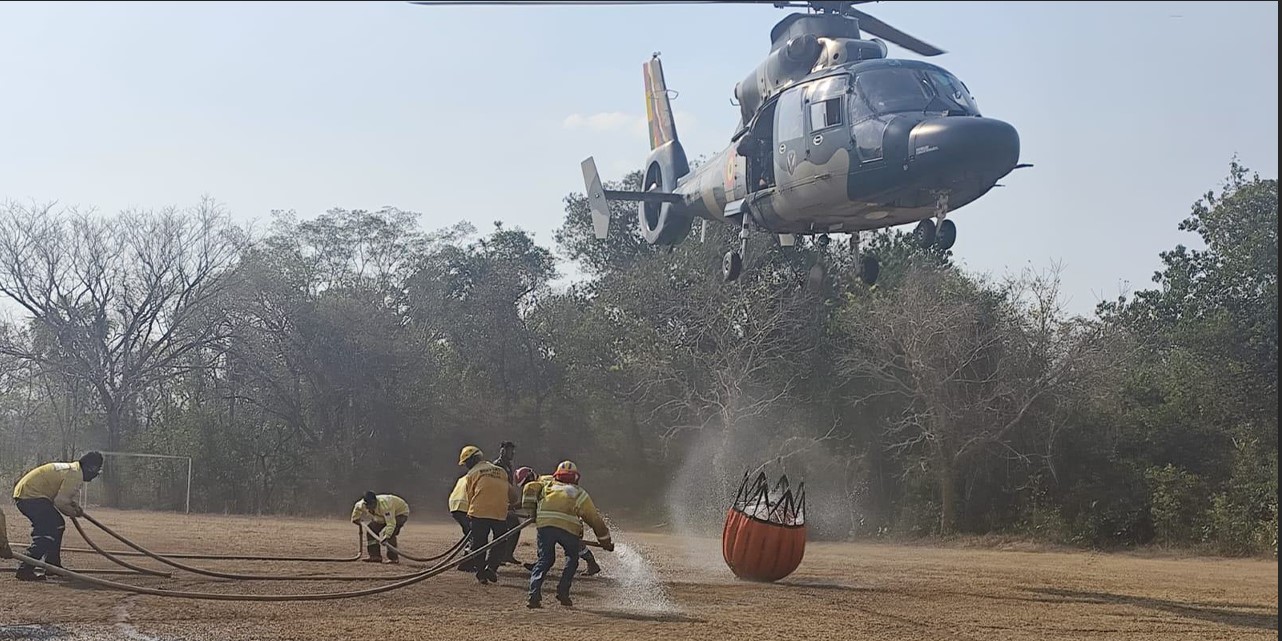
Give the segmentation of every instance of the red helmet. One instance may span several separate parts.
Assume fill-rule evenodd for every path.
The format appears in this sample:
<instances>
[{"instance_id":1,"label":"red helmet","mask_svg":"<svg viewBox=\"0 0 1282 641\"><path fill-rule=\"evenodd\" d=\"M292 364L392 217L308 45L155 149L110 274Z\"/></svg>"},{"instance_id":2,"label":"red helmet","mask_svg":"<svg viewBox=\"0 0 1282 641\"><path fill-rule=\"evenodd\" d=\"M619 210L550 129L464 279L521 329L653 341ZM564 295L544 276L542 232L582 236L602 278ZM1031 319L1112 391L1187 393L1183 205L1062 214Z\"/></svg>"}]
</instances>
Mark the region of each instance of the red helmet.
<instances>
[{"instance_id":1,"label":"red helmet","mask_svg":"<svg viewBox=\"0 0 1282 641\"><path fill-rule=\"evenodd\" d=\"M523 486L527 483L535 479L536 475L532 468L528 467L521 467L515 470L514 476L517 486Z\"/></svg>"},{"instance_id":2,"label":"red helmet","mask_svg":"<svg viewBox=\"0 0 1282 641\"><path fill-rule=\"evenodd\" d=\"M580 477L576 464L571 461L567 460L560 463L553 475L554 479L560 482L575 484L579 483Z\"/></svg>"}]
</instances>

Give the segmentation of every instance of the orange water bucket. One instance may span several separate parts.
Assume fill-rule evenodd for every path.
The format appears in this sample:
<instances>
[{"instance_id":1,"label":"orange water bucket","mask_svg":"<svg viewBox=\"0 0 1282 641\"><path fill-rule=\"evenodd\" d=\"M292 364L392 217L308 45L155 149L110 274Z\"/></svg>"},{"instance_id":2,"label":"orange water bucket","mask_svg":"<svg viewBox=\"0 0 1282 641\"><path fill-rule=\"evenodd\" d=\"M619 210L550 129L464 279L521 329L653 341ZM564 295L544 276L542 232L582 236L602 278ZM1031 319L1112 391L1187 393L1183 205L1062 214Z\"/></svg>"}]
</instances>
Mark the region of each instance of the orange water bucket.
<instances>
[{"instance_id":1,"label":"orange water bucket","mask_svg":"<svg viewBox=\"0 0 1282 641\"><path fill-rule=\"evenodd\" d=\"M768 582L779 580L795 571L804 557L806 539L804 482L799 485L795 495L789 487L786 475L771 489L764 473L760 473L754 480L746 474L734 501L727 514L722 536L723 558L733 573L741 579Z\"/></svg>"}]
</instances>

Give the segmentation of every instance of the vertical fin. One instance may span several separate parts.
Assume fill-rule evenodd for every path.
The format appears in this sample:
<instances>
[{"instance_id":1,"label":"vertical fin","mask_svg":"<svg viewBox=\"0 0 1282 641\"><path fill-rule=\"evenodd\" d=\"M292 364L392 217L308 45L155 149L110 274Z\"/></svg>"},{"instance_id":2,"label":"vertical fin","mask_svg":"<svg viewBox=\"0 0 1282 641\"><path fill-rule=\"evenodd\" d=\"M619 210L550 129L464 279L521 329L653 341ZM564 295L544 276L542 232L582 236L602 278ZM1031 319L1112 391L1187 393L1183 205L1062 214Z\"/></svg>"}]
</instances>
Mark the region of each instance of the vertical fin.
<instances>
[{"instance_id":1,"label":"vertical fin","mask_svg":"<svg viewBox=\"0 0 1282 641\"><path fill-rule=\"evenodd\" d=\"M651 151L669 142L678 140L670 102L660 60L657 53L643 65L646 96L646 113L649 131Z\"/></svg>"}]
</instances>

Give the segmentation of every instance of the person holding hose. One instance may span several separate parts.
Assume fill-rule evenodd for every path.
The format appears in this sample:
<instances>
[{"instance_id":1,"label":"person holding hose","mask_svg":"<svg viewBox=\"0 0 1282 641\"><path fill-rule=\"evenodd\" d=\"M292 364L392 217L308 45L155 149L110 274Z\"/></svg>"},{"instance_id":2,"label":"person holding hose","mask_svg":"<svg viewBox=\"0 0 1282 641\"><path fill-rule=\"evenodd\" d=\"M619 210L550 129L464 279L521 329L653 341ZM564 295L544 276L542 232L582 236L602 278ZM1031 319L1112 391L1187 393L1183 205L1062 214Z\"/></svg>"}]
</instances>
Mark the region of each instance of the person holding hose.
<instances>
[{"instance_id":1,"label":"person holding hose","mask_svg":"<svg viewBox=\"0 0 1282 641\"><path fill-rule=\"evenodd\" d=\"M462 555L466 556L471 549L470 536L471 524L468 516L467 479L465 474L460 476L456 482L448 500L448 506L451 515L461 528L463 536L469 538L464 544ZM456 568L461 571L470 572L475 571L475 564L473 560L468 562L460 563Z\"/></svg>"},{"instance_id":2,"label":"person holding hose","mask_svg":"<svg viewBox=\"0 0 1282 641\"><path fill-rule=\"evenodd\" d=\"M543 485L553 482L553 475L538 476L532 468L523 467L516 470L516 479L518 487L522 488L522 508L527 518L534 514L539 492L543 491ZM588 566L584 576L593 576L601 572L601 568L590 548L581 544L579 556ZM523 567L532 573L537 563L524 563Z\"/></svg>"},{"instance_id":3,"label":"person holding hose","mask_svg":"<svg viewBox=\"0 0 1282 641\"><path fill-rule=\"evenodd\" d=\"M14 487L13 494L17 509L32 522L32 543L26 555L57 567L62 567L60 554L65 525L64 515L76 517L84 514L74 498L83 483L90 482L100 474L103 466L103 454L92 450L73 462L52 462L36 467L25 474ZM24 562L18 566L16 579L27 581L44 580L44 575L35 573L35 567Z\"/></svg>"},{"instance_id":4,"label":"person holding hose","mask_svg":"<svg viewBox=\"0 0 1282 641\"><path fill-rule=\"evenodd\" d=\"M509 482L513 484L519 497L521 484L515 481L515 471L514 458L516 447L513 441L501 441L499 448L499 457L494 460L493 464L504 469L507 473ZM519 542L520 532L516 532L508 541L503 556L503 563L521 565L520 561L515 558L515 552ZM515 511L516 506L512 506L507 515L506 524L509 531L519 525L519 520Z\"/></svg>"},{"instance_id":5,"label":"person holding hose","mask_svg":"<svg viewBox=\"0 0 1282 641\"><path fill-rule=\"evenodd\" d=\"M519 501L519 496L506 470L487 461L479 448L469 445L460 451L459 464L467 469L465 486L468 503L468 515L471 525L470 535L471 551L476 551L508 532L507 520L509 507ZM480 558L476 559L476 579L482 584L498 582L497 570L502 564L507 551L505 545L501 543L489 549L482 563Z\"/></svg>"},{"instance_id":6,"label":"person holding hose","mask_svg":"<svg viewBox=\"0 0 1282 641\"><path fill-rule=\"evenodd\" d=\"M543 484L536 482L527 485L533 485L534 511L536 521L538 560L531 575L527 608L541 608L541 588L547 573L556 561L556 545L562 548L566 556L566 563L557 586L557 600L564 606L573 606L570 591L578 563L584 522L591 526L602 548L609 552L614 549L609 530L588 493L579 486L580 476L575 462L567 460L559 464L550 483Z\"/></svg>"},{"instance_id":7,"label":"person holding hose","mask_svg":"<svg viewBox=\"0 0 1282 641\"><path fill-rule=\"evenodd\" d=\"M368 557L364 561L374 563L383 562L381 554L381 542L385 541L395 548L397 544L397 537L408 519L410 509L407 502L398 496L390 494L377 495L369 490L354 506L351 517L352 522L358 524L366 517L370 517L370 526L366 536ZM399 555L389 548L386 563L399 564Z\"/></svg>"}]
</instances>

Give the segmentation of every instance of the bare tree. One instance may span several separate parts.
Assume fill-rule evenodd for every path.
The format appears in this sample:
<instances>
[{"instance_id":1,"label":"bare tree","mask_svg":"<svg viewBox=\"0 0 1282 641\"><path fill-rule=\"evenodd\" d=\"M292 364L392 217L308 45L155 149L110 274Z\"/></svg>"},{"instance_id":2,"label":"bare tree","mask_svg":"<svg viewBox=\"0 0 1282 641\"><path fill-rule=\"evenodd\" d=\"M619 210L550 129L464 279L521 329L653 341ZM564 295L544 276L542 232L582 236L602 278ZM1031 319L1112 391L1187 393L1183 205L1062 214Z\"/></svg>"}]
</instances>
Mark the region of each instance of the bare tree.
<instances>
[{"instance_id":1,"label":"bare tree","mask_svg":"<svg viewBox=\"0 0 1282 641\"><path fill-rule=\"evenodd\" d=\"M884 429L894 450L919 460L907 470L926 470L935 478L940 499L940 530L947 533L955 527L958 507L957 483L972 456L985 450L1027 460L1028 454L1016 448L1014 435L1039 408L1053 407L1055 399L1088 374L1088 366L1099 343L1082 334L1097 331L1090 325L1065 319L1058 304L1058 278L1026 274L994 288L983 288L954 271L920 267L910 272L901 287L886 295L872 298L844 319L844 330L852 340L839 361L842 374L872 383L856 403L886 396L901 398L902 413L890 417ZM1047 419L1042 425L1053 431L1056 422Z\"/></svg>"},{"instance_id":2,"label":"bare tree","mask_svg":"<svg viewBox=\"0 0 1282 641\"><path fill-rule=\"evenodd\" d=\"M211 304L224 292L231 269L248 238L219 206L207 199L188 212L170 208L157 213L129 211L111 218L68 212L54 212L52 205L29 208L12 204L0 205L0 294L15 302L50 339L49 348L40 349L10 341L0 342L0 351L83 381L92 388L105 416L108 450L119 447L126 433L130 405L148 385L159 378L208 364L192 355L206 355L228 335L229 328Z\"/></svg>"},{"instance_id":3,"label":"bare tree","mask_svg":"<svg viewBox=\"0 0 1282 641\"><path fill-rule=\"evenodd\" d=\"M745 281L733 289L705 282L703 292L684 292L673 300L676 304L654 315L646 334L631 342L639 351L630 356L643 370L634 397L653 408L648 418L664 415L670 424L663 437L666 444L684 432L697 431L720 441L713 463L717 475L732 480L740 474L725 467L737 435L754 420L783 405L797 394L805 369L801 364L814 348L813 298L790 283L762 279Z\"/></svg>"}]
</instances>

